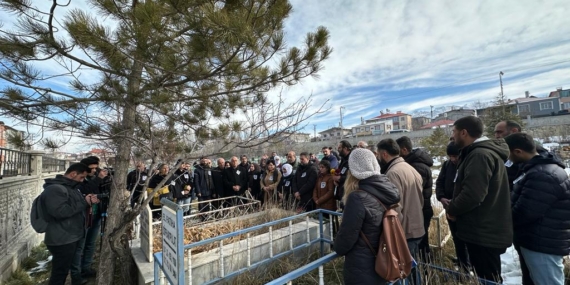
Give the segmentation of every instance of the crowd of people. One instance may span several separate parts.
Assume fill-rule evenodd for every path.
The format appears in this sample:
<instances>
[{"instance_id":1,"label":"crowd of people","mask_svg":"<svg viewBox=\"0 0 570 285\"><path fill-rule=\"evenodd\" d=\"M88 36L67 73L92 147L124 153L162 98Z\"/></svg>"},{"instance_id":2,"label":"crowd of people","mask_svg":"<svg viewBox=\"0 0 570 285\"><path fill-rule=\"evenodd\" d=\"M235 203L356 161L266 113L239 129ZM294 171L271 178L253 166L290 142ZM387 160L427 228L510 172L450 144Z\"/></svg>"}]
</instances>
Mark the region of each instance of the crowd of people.
<instances>
[{"instance_id":1,"label":"crowd of people","mask_svg":"<svg viewBox=\"0 0 570 285\"><path fill-rule=\"evenodd\" d=\"M494 139L483 136L483 124L478 117L466 117L455 121L447 152L448 159L444 162L437 180L433 182L431 168L435 162L425 150L414 147L410 138L384 139L372 147L362 140L354 146L347 140L340 141L335 148L324 146L320 161L314 153L289 151L282 160L275 152L252 162L246 155L217 159L215 167L211 158L204 157L192 164L179 161L172 175L168 164L162 164L153 170L147 170L144 163L136 162L136 168L127 175L127 187L131 193L131 207L141 202L144 191L154 195L149 205L154 209L161 208L161 198L170 199L181 205L186 215L191 214L190 202L197 198L199 212L208 212L210 203L221 203L219 198L247 196L260 201L261 205L275 205L298 212L320 209L343 212L342 222L337 225L334 250L345 257L344 284L385 284L374 269L375 256L363 239L362 234L377 249L384 209L379 201L388 206L396 205L409 250L414 258L429 263L432 259L428 237L430 222L433 215L432 200L433 191L445 209L456 252L458 269L466 273L473 272L482 279L502 282L500 256L513 242L520 257L524 284L564 284L562 258L570 253L570 181L560 160L536 144L531 136L522 132L520 125L506 120L496 125ZM99 160L95 157L89 157L69 167L64 175L46 181L43 197L50 216L50 224L44 240L53 256L51 284L62 284L70 271L73 284L82 284L97 273L92 269L95 241L100 232L104 208L106 171L98 168ZM413 284L418 284L417 275L413 273L408 279ZM155 218L159 217L161 211L154 211Z\"/></svg>"}]
</instances>

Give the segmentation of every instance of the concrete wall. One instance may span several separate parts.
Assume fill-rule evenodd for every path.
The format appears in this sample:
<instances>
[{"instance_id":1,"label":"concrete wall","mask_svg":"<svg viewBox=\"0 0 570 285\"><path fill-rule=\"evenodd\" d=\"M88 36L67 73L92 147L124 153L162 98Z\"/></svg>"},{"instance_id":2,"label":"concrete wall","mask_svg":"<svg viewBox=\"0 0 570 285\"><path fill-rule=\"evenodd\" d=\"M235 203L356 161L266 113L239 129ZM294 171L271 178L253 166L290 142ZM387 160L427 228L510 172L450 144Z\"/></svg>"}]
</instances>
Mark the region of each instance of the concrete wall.
<instances>
[{"instance_id":1,"label":"concrete wall","mask_svg":"<svg viewBox=\"0 0 570 285\"><path fill-rule=\"evenodd\" d=\"M32 174L28 176L9 177L0 179L0 281L4 281L18 268L19 262L29 255L31 249L43 241L43 234L37 234L30 225L30 211L33 199L42 192L44 179L55 177L58 173L53 173L44 175L41 173L42 167L42 152L32 152Z\"/></svg>"}]
</instances>

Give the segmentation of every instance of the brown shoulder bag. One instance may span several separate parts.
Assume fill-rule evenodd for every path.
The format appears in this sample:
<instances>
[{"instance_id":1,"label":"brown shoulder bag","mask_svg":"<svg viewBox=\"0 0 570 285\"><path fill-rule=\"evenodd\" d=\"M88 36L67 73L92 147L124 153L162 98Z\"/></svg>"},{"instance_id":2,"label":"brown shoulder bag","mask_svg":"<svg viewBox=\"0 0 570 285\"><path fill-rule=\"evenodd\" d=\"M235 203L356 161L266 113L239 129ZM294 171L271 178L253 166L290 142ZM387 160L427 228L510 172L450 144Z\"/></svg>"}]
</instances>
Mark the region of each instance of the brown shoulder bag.
<instances>
[{"instance_id":1,"label":"brown shoulder bag","mask_svg":"<svg viewBox=\"0 0 570 285\"><path fill-rule=\"evenodd\" d=\"M410 275L412 267L413 259L408 248L406 239L396 210L397 204L393 205L388 209L379 199L375 197L384 209L384 214L382 220L382 231L379 240L379 247L376 253L365 235L361 230L360 234L372 252L376 257L375 266L375 270L379 276L388 281L392 282L405 278Z\"/></svg>"}]
</instances>

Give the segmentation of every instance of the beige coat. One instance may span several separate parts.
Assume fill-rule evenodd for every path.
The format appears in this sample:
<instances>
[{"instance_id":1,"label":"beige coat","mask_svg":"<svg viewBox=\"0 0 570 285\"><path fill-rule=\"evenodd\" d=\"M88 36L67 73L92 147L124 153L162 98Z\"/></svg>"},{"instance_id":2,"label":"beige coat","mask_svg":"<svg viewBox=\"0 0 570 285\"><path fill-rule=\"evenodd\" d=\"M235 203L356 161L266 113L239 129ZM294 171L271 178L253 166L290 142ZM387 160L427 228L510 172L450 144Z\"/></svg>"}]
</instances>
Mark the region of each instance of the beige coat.
<instances>
[{"instance_id":1,"label":"beige coat","mask_svg":"<svg viewBox=\"0 0 570 285\"><path fill-rule=\"evenodd\" d=\"M276 168L271 172L267 171L263 174L263 178L260 182L261 189L264 194L264 201L273 203L275 199L276 194L275 190L279 184L280 181L282 176L281 172ZM274 174L275 170L277 172L276 178L275 180ZM270 188L267 191L262 188L266 187Z\"/></svg>"},{"instance_id":2,"label":"beige coat","mask_svg":"<svg viewBox=\"0 0 570 285\"><path fill-rule=\"evenodd\" d=\"M422 186L422 178L419 173L402 158L398 156L390 165L386 172L386 175L391 182L397 187L400 193L400 208L401 214L400 218L406 239L420 238L425 234L422 209L423 205Z\"/></svg>"}]
</instances>

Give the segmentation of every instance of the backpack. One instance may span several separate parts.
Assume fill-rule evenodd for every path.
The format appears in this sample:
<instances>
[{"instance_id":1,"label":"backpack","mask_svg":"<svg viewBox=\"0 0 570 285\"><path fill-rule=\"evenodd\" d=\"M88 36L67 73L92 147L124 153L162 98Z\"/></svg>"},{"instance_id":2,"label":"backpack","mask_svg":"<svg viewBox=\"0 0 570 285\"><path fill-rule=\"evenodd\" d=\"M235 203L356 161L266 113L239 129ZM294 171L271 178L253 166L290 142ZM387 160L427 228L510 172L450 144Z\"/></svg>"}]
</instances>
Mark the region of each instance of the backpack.
<instances>
[{"instance_id":1,"label":"backpack","mask_svg":"<svg viewBox=\"0 0 570 285\"><path fill-rule=\"evenodd\" d=\"M32 228L38 233L45 233L49 224L45 217L44 204L41 193L34 200L32 204L30 215L30 220Z\"/></svg>"},{"instance_id":2,"label":"backpack","mask_svg":"<svg viewBox=\"0 0 570 285\"><path fill-rule=\"evenodd\" d=\"M411 274L413 259L407 245L407 242L396 210L397 204L393 205L388 209L379 199L375 197L384 209L384 214L382 220L382 231L379 240L379 247L376 253L370 243L362 231L359 233L376 258L375 265L375 270L379 276L388 281L393 282L400 279L404 279Z\"/></svg>"}]
</instances>

